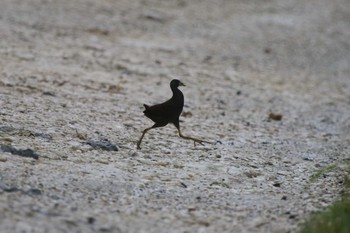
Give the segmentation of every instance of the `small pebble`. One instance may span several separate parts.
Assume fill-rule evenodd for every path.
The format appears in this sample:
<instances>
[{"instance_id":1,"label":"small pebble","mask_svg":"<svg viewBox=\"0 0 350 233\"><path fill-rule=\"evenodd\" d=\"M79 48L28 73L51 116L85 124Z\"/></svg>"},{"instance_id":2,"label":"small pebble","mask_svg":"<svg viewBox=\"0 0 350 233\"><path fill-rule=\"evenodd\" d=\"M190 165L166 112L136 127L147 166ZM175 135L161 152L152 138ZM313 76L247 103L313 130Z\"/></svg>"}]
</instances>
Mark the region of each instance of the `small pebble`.
<instances>
[{"instance_id":1,"label":"small pebble","mask_svg":"<svg viewBox=\"0 0 350 233\"><path fill-rule=\"evenodd\" d=\"M316 157L316 155L312 154L305 154L307 155L303 155L302 159L306 161L313 161Z\"/></svg>"},{"instance_id":2,"label":"small pebble","mask_svg":"<svg viewBox=\"0 0 350 233\"><path fill-rule=\"evenodd\" d=\"M282 120L282 114L276 113L270 113L268 117L269 120L280 121Z\"/></svg>"},{"instance_id":3,"label":"small pebble","mask_svg":"<svg viewBox=\"0 0 350 233\"><path fill-rule=\"evenodd\" d=\"M17 149L11 146L4 145L0 145L0 150L4 152L8 152L12 154L17 155L24 157L29 157L34 159L38 159L39 157L39 155L35 153L32 149Z\"/></svg>"},{"instance_id":4,"label":"small pebble","mask_svg":"<svg viewBox=\"0 0 350 233\"><path fill-rule=\"evenodd\" d=\"M111 143L107 140L95 141L89 140L91 141L84 142L89 145L95 149L100 149L108 151L118 151L119 149L118 145Z\"/></svg>"},{"instance_id":5,"label":"small pebble","mask_svg":"<svg viewBox=\"0 0 350 233\"><path fill-rule=\"evenodd\" d=\"M48 96L50 96L55 97L56 96L54 92L49 91L45 91L41 94Z\"/></svg>"},{"instance_id":6,"label":"small pebble","mask_svg":"<svg viewBox=\"0 0 350 233\"><path fill-rule=\"evenodd\" d=\"M25 193L31 196L41 195L42 193L42 191L40 189L32 188L27 191Z\"/></svg>"},{"instance_id":7,"label":"small pebble","mask_svg":"<svg viewBox=\"0 0 350 233\"><path fill-rule=\"evenodd\" d=\"M132 157L136 157L139 156L138 152L133 152L129 155Z\"/></svg>"},{"instance_id":8,"label":"small pebble","mask_svg":"<svg viewBox=\"0 0 350 233\"><path fill-rule=\"evenodd\" d=\"M88 217L87 220L88 224L94 224L96 220L94 217Z\"/></svg>"},{"instance_id":9,"label":"small pebble","mask_svg":"<svg viewBox=\"0 0 350 233\"><path fill-rule=\"evenodd\" d=\"M270 54L271 53L271 49L269 48L265 48L264 51L265 54Z\"/></svg>"}]
</instances>

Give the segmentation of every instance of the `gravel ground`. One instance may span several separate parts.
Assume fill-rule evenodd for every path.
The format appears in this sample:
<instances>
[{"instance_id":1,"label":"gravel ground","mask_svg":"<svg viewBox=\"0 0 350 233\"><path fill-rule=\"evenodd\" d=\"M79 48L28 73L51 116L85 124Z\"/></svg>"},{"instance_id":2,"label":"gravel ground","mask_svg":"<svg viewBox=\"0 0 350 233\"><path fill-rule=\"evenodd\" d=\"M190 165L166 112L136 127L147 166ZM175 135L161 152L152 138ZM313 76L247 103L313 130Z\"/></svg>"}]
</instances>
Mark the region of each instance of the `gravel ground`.
<instances>
[{"instance_id":1,"label":"gravel ground","mask_svg":"<svg viewBox=\"0 0 350 233\"><path fill-rule=\"evenodd\" d=\"M341 195L343 175L349 170L350 118L350 4L348 0L321 0L205 1L193 0L162 1L62 0L2 0L0 6L0 232L9 232L295 232L308 215L333 203ZM153 124L142 113L144 104L160 103L170 97L169 81L175 77L184 82L185 107L181 120L183 134L209 140L214 144L196 145L178 137L174 126L151 130L144 138L141 150L136 150L136 143L143 129Z\"/></svg>"}]
</instances>

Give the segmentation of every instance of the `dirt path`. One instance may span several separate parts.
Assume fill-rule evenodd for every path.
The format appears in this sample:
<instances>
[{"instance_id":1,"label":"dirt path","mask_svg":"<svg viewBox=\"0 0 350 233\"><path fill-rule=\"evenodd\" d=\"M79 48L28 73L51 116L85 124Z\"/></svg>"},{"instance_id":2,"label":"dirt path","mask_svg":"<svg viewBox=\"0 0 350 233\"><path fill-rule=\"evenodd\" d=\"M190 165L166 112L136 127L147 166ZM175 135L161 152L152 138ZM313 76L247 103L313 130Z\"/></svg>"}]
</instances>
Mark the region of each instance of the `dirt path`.
<instances>
[{"instance_id":1,"label":"dirt path","mask_svg":"<svg viewBox=\"0 0 350 233\"><path fill-rule=\"evenodd\" d=\"M343 174L348 169L350 136L350 4L345 0L242 1L128 1L92 0L60 1L38 0L1 0L0 7L0 143L3 148L30 149L40 156L38 160L23 157L0 150L0 232L295 232L299 224L312 212L330 205L341 193ZM136 143L143 129L153 123L142 115L142 103L155 104L170 97L169 81L174 77L181 79L186 85L182 90L185 96L185 106L181 124L184 133L212 141L214 145L196 146L178 137L175 128L171 126L149 132L145 137L140 151L136 151ZM282 120L269 119L269 113L282 114ZM317 176L322 169L329 171Z\"/></svg>"}]
</instances>

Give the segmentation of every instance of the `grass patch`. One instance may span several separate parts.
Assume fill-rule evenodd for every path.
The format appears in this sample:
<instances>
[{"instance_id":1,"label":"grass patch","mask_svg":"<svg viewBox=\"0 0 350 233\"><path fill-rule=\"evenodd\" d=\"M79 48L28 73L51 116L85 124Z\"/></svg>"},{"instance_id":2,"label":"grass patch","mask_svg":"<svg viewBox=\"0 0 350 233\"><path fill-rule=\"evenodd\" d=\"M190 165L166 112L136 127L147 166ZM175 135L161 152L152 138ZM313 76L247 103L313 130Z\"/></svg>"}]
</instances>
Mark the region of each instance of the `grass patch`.
<instances>
[{"instance_id":1,"label":"grass patch","mask_svg":"<svg viewBox=\"0 0 350 233\"><path fill-rule=\"evenodd\" d=\"M324 212L313 215L310 219L301 229L300 233L350 233L350 202L349 198L336 203Z\"/></svg>"},{"instance_id":2,"label":"grass patch","mask_svg":"<svg viewBox=\"0 0 350 233\"><path fill-rule=\"evenodd\" d=\"M343 184L343 191L341 199L331 206L327 208L327 210L313 214L305 224L303 224L299 233L350 233L350 169L348 169L347 174L344 179ZM316 171L310 178L311 181L314 181L326 173L334 170L337 166L333 164L322 168ZM346 164L350 164L350 160L348 159L343 162Z\"/></svg>"},{"instance_id":3,"label":"grass patch","mask_svg":"<svg viewBox=\"0 0 350 233\"><path fill-rule=\"evenodd\" d=\"M316 180L322 176L323 175L327 173L336 169L337 167L337 165L336 164L332 164L327 166L326 166L319 169L312 175L311 174L310 181L312 182Z\"/></svg>"},{"instance_id":4,"label":"grass patch","mask_svg":"<svg viewBox=\"0 0 350 233\"><path fill-rule=\"evenodd\" d=\"M344 158L344 163L349 164L350 164L350 158L346 158L345 160Z\"/></svg>"},{"instance_id":5,"label":"grass patch","mask_svg":"<svg viewBox=\"0 0 350 233\"><path fill-rule=\"evenodd\" d=\"M348 173L349 173L349 176L347 176L344 181L344 193L342 194L343 198L343 199L350 200L350 177L349 179L350 174L350 170Z\"/></svg>"}]
</instances>

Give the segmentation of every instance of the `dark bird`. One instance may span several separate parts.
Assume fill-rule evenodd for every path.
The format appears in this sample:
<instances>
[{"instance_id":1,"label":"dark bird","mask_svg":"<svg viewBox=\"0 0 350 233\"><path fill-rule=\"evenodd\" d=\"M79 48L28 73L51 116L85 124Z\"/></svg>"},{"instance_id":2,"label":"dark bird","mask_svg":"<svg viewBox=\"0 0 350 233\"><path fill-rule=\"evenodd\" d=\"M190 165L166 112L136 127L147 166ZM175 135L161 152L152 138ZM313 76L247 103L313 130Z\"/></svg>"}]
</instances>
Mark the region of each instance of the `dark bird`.
<instances>
[{"instance_id":1,"label":"dark bird","mask_svg":"<svg viewBox=\"0 0 350 233\"><path fill-rule=\"evenodd\" d=\"M204 144L202 143L210 143L205 141L198 139L186 136L182 134L180 129L179 118L184 106L184 97L182 92L177 88L180 86L186 86L182 82L174 78L170 83L170 87L172 91L173 95L170 99L163 103L150 106L144 104L145 110L142 112L155 123L152 127L146 128L143 132L137 144L137 148L139 149L143 138L146 133L151 129L165 126L169 123L174 124L178 131L180 137L188 140L192 140L196 143Z\"/></svg>"}]
</instances>

